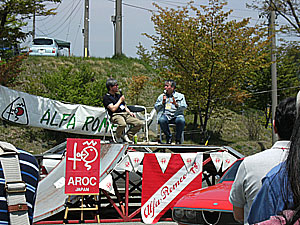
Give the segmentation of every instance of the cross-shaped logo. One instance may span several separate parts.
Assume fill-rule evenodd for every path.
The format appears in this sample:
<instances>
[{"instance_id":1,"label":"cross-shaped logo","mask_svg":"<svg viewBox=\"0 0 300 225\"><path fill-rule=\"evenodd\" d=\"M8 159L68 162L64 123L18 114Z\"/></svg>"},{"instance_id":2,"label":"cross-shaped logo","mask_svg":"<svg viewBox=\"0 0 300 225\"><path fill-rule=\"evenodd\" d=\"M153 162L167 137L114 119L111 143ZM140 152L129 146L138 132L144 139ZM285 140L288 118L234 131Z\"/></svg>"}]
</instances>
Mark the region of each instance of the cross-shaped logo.
<instances>
[{"instance_id":1,"label":"cross-shaped logo","mask_svg":"<svg viewBox=\"0 0 300 225\"><path fill-rule=\"evenodd\" d=\"M111 182L108 182L106 185L108 189L111 189L112 185Z\"/></svg>"}]
</instances>

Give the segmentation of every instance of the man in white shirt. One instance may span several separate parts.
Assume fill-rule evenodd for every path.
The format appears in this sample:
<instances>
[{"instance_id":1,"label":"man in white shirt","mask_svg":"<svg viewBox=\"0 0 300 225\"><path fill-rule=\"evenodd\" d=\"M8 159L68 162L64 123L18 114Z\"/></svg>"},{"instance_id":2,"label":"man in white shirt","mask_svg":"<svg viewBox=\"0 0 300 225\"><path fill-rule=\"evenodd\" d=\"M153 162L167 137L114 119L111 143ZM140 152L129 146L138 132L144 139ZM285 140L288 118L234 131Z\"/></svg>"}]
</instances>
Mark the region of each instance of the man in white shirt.
<instances>
[{"instance_id":1,"label":"man in white shirt","mask_svg":"<svg viewBox=\"0 0 300 225\"><path fill-rule=\"evenodd\" d=\"M233 205L234 218L238 221L248 225L247 219L253 201L258 192L261 187L261 180L272 168L284 160L287 154L286 153L289 148L289 142L296 117L296 98L290 97L280 102L276 108L275 117L273 124L275 132L277 135L279 140L269 149L251 156L246 157L241 164L237 172L236 177L231 190L229 200Z\"/></svg>"}]
</instances>

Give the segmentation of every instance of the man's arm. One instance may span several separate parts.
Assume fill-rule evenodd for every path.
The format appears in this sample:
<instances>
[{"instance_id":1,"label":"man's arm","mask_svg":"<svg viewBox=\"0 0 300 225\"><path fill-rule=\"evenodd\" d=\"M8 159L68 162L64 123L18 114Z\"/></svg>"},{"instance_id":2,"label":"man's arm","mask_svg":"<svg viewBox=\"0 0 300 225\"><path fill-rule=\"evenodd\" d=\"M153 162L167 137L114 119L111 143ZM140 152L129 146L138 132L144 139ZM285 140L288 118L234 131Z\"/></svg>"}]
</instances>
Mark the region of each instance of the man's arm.
<instances>
[{"instance_id":1,"label":"man's arm","mask_svg":"<svg viewBox=\"0 0 300 225\"><path fill-rule=\"evenodd\" d=\"M230 192L229 201L232 203L233 207L233 214L236 221L244 223L244 207L246 203L246 199L245 195L244 184L246 176L246 170L244 162L244 160L240 165L237 172L235 179Z\"/></svg>"},{"instance_id":2,"label":"man's arm","mask_svg":"<svg viewBox=\"0 0 300 225\"><path fill-rule=\"evenodd\" d=\"M126 98L122 95L116 104L114 104L112 103L107 106L107 108L113 112L114 112L119 108L121 104L125 99Z\"/></svg>"},{"instance_id":3,"label":"man's arm","mask_svg":"<svg viewBox=\"0 0 300 225\"><path fill-rule=\"evenodd\" d=\"M241 223L244 223L244 208L240 208L240 207L233 206L233 211L234 219L237 221Z\"/></svg>"},{"instance_id":4,"label":"man's arm","mask_svg":"<svg viewBox=\"0 0 300 225\"><path fill-rule=\"evenodd\" d=\"M162 110L163 110L164 106L163 101L163 95L161 94L157 99L156 103L155 103L154 107L156 110L158 112Z\"/></svg>"},{"instance_id":5,"label":"man's arm","mask_svg":"<svg viewBox=\"0 0 300 225\"><path fill-rule=\"evenodd\" d=\"M125 108L126 112L127 112L131 115L129 116L136 117L136 115L128 109L128 108L125 104Z\"/></svg>"},{"instance_id":6,"label":"man's arm","mask_svg":"<svg viewBox=\"0 0 300 225\"><path fill-rule=\"evenodd\" d=\"M187 104L185 98L186 97L182 94L177 92L176 91L177 97L175 97L175 100L173 95L173 102L176 101L175 107L176 105L177 109L184 110L187 108Z\"/></svg>"}]
</instances>

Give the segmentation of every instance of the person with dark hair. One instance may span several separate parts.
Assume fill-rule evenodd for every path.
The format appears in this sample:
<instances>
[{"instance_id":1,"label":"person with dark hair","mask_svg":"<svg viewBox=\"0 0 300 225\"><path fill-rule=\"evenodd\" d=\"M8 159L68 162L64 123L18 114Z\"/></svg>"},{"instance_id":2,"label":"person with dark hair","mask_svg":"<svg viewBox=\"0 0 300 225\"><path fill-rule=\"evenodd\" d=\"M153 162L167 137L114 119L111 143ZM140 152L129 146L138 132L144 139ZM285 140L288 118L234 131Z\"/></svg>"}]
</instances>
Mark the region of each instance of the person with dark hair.
<instances>
[{"instance_id":1,"label":"person with dark hair","mask_svg":"<svg viewBox=\"0 0 300 225\"><path fill-rule=\"evenodd\" d=\"M108 92L103 98L103 102L104 106L107 110L109 115L112 122L117 124L116 135L116 141L120 143L124 141L128 143L133 143L133 136L142 128L143 122L136 118L135 114L130 111L127 106L125 102L125 98L119 90L117 81L111 78L107 80L106 85ZM128 124L132 126L130 128L125 135L122 135L125 129Z\"/></svg>"},{"instance_id":2,"label":"person with dark hair","mask_svg":"<svg viewBox=\"0 0 300 225\"><path fill-rule=\"evenodd\" d=\"M252 203L261 187L261 179L274 167L286 159L287 151L290 144L289 140L292 133L296 115L296 98L287 98L279 103L276 108L275 117L273 122L274 130L279 139L272 147L272 148L245 158L238 169L230 194L229 200L232 204L234 217L237 221L243 222L248 225L247 220Z\"/></svg>"},{"instance_id":3,"label":"person with dark hair","mask_svg":"<svg viewBox=\"0 0 300 225\"><path fill-rule=\"evenodd\" d=\"M296 222L300 217L300 116L298 116L295 123L293 132L292 134L290 147L286 161L276 166L264 177L262 187L254 201L248 218L249 224L254 224L265 220L266 222L260 224L296 224ZM281 217L277 215L281 213ZM267 221L269 218L271 217L270 221Z\"/></svg>"},{"instance_id":4,"label":"person with dark hair","mask_svg":"<svg viewBox=\"0 0 300 225\"><path fill-rule=\"evenodd\" d=\"M176 133L175 138L176 144L181 144L182 140L182 135L185 126L184 111L187 107L184 95L180 93L175 91L176 85L175 80L166 80L164 84L164 93L159 96L154 106L157 112L158 123L160 124L160 127L166 136L166 143L171 145L172 141L172 135L169 128L169 124L171 123L176 125Z\"/></svg>"}]
</instances>

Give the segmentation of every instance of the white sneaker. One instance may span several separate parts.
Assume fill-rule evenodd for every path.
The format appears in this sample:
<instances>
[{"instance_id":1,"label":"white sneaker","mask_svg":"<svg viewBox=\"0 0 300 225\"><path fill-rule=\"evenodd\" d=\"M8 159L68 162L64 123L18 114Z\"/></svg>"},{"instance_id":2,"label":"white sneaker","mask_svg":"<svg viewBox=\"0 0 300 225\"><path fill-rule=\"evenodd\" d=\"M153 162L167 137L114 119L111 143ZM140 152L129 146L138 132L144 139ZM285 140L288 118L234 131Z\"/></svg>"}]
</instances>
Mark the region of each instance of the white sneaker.
<instances>
[{"instance_id":1,"label":"white sneaker","mask_svg":"<svg viewBox=\"0 0 300 225\"><path fill-rule=\"evenodd\" d=\"M128 143L131 144L133 144L133 140L132 142L127 135L124 135L123 140Z\"/></svg>"},{"instance_id":2,"label":"white sneaker","mask_svg":"<svg viewBox=\"0 0 300 225\"><path fill-rule=\"evenodd\" d=\"M122 138L123 137L117 138L116 136L116 142L119 143L123 143L124 142Z\"/></svg>"}]
</instances>

